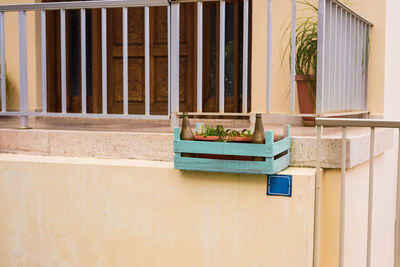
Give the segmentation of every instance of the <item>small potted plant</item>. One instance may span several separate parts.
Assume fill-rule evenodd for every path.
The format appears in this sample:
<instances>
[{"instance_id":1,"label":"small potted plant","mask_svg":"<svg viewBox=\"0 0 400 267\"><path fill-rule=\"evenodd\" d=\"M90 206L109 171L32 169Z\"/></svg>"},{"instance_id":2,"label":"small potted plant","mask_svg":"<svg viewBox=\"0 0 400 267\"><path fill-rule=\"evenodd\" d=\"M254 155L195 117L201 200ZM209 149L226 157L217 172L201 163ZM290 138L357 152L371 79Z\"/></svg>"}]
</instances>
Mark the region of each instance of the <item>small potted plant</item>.
<instances>
[{"instance_id":1,"label":"small potted plant","mask_svg":"<svg viewBox=\"0 0 400 267\"><path fill-rule=\"evenodd\" d=\"M307 1L297 1L313 13L311 16L298 18L296 28L296 53L295 70L296 74L295 78L297 85L297 92L299 103L300 113L307 114L315 114L316 92L316 83L317 61L318 35L318 7ZM314 117L303 117L303 125L310 126L314 125ZM291 39L290 37L283 54L282 61L291 48ZM287 25L284 36L291 30L291 25ZM291 54L290 56L289 64L291 61Z\"/></svg>"},{"instance_id":2,"label":"small potted plant","mask_svg":"<svg viewBox=\"0 0 400 267\"><path fill-rule=\"evenodd\" d=\"M228 142L236 142L251 143L252 141L253 134L251 130L247 129L244 129L240 131L236 130L227 129L226 131L227 137Z\"/></svg>"},{"instance_id":3,"label":"small potted plant","mask_svg":"<svg viewBox=\"0 0 400 267\"><path fill-rule=\"evenodd\" d=\"M221 125L217 125L215 128L207 125L205 127L204 124L199 132L195 131L194 140L199 141L208 141L231 142L244 142L251 143L253 134L251 130L247 129L240 130L226 129Z\"/></svg>"}]
</instances>

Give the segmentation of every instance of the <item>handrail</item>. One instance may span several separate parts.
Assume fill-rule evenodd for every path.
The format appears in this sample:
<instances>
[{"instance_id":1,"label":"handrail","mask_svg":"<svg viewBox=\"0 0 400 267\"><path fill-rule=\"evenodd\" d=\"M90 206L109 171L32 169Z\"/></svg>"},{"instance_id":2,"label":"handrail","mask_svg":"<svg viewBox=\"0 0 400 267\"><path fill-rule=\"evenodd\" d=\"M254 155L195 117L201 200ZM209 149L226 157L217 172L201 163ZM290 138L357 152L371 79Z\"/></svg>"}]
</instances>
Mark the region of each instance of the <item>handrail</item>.
<instances>
[{"instance_id":1,"label":"handrail","mask_svg":"<svg viewBox=\"0 0 400 267\"><path fill-rule=\"evenodd\" d=\"M365 23L371 27L372 27L374 26L375 25L363 17L358 14L353 10L349 7L340 1L338 0L331 0L335 3L350 13L354 16L361 20Z\"/></svg>"},{"instance_id":2,"label":"handrail","mask_svg":"<svg viewBox=\"0 0 400 267\"><path fill-rule=\"evenodd\" d=\"M314 123L318 126L326 126L347 127L366 127L387 128L400 128L400 121L392 121L376 119L348 119L328 118L316 118Z\"/></svg>"},{"instance_id":3,"label":"handrail","mask_svg":"<svg viewBox=\"0 0 400 267\"><path fill-rule=\"evenodd\" d=\"M11 11L33 11L42 10L77 9L105 8L130 7L156 6L166 6L170 3L166 0L100 0L102 1L96 0L98 1L83 1L63 2L41 3L28 4L8 5L0 5L0 12Z\"/></svg>"},{"instance_id":4,"label":"handrail","mask_svg":"<svg viewBox=\"0 0 400 267\"><path fill-rule=\"evenodd\" d=\"M314 244L313 267L319 267L319 253L318 249L319 247L320 205L321 172L319 171L321 166L320 150L322 126L334 126L342 128L341 185L340 208L340 227L339 250L339 266L342 267L344 263L345 216L346 216L345 208L346 198L346 184L345 179L346 175L347 141L346 133L347 127L366 127L371 129L369 149L370 147L369 167L368 202L367 246L366 261L366 267L371 267L372 241L372 219L374 190L374 180L375 134L376 128L396 128L400 130L400 121L394 121L374 119L336 119L316 118L315 121L317 133L316 144L316 167L317 171L316 176L315 206L314 213ZM394 266L398 266L399 260L400 228L400 140L399 138L398 148L397 171L396 211L395 216L394 251Z\"/></svg>"}]
</instances>

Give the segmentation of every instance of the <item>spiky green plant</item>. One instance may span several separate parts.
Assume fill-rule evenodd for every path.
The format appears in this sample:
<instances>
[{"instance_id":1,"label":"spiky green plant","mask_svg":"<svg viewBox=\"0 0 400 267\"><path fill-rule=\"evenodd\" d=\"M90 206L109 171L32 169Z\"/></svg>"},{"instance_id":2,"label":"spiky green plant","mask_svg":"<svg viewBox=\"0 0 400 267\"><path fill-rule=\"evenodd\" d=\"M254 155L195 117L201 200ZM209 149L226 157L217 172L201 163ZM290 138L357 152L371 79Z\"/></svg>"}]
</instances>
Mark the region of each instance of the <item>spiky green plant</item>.
<instances>
[{"instance_id":1,"label":"spiky green plant","mask_svg":"<svg viewBox=\"0 0 400 267\"><path fill-rule=\"evenodd\" d=\"M299 1L296 2L304 6L306 10L311 10L311 16L297 18L296 29L296 55L295 70L296 74L304 76L308 86L308 91L314 102L315 101L316 91L315 78L317 71L317 59L318 37L318 7L314 4L308 1ZM283 60L291 48L291 38L290 38L285 48L282 59ZM283 37L287 35L291 30L291 24L288 24L285 29ZM291 61L291 54L289 58L289 64Z\"/></svg>"},{"instance_id":2,"label":"spiky green plant","mask_svg":"<svg viewBox=\"0 0 400 267\"><path fill-rule=\"evenodd\" d=\"M316 90L316 83L315 81L317 73L317 61L318 39L318 5L306 0L305 0L303 1L297 1L297 3L303 6L306 11L310 12L311 15L304 17L297 18L296 29L296 54L295 71L297 75L301 75L305 78L310 96L315 104ZM285 47L281 63L289 51L291 51L291 36ZM368 67L368 53L362 59L362 65L365 72ZM291 31L291 25L290 23L286 25L282 39ZM365 47L366 51L368 50L370 43L369 35L367 31ZM289 55L289 65L291 61L291 55ZM347 5L350 1L343 1Z\"/></svg>"}]
</instances>

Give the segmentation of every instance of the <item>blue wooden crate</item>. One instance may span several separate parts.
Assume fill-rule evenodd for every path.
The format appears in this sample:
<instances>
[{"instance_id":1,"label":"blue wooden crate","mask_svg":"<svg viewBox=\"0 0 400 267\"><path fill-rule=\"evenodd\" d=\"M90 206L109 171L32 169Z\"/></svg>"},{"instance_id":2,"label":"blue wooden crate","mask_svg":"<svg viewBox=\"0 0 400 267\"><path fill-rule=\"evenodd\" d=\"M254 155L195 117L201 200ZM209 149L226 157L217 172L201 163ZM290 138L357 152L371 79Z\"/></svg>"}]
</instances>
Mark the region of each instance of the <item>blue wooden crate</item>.
<instances>
[{"instance_id":1,"label":"blue wooden crate","mask_svg":"<svg viewBox=\"0 0 400 267\"><path fill-rule=\"evenodd\" d=\"M286 168L290 165L290 148L291 144L290 127L288 124L286 137L274 143L274 135L272 131L266 131L266 140L265 144L238 143L224 142L190 141L180 140L180 128L174 128L174 153L175 151L174 165L176 169L191 171L218 172L237 173L264 174L275 174ZM199 158L196 154L229 155L240 156L265 157L265 161L239 160L227 160L221 159ZM286 151L288 153L274 160L274 156ZM180 153L189 153L195 157L182 157Z\"/></svg>"}]
</instances>

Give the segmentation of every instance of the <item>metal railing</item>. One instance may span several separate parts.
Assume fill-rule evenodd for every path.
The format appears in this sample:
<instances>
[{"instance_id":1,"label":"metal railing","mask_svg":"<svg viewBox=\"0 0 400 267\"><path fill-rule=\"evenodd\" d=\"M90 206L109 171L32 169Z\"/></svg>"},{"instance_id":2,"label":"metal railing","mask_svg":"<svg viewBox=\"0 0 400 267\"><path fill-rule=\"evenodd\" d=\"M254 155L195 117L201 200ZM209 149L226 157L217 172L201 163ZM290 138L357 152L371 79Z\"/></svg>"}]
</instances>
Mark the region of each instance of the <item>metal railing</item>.
<instances>
[{"instance_id":1,"label":"metal railing","mask_svg":"<svg viewBox=\"0 0 400 267\"><path fill-rule=\"evenodd\" d=\"M339 1L335 0L319 0L318 33L317 76L316 109L317 114L345 112L367 112L368 74L369 42L369 32L373 24L363 18Z\"/></svg>"},{"instance_id":2,"label":"metal railing","mask_svg":"<svg viewBox=\"0 0 400 267\"><path fill-rule=\"evenodd\" d=\"M130 118L171 119L172 126L177 124L179 108L179 59L180 3L197 2L197 112L201 113L203 109L202 58L203 48L203 1L186 0L169 2L165 0L122 0L120 1L86 1L8 5L0 6L0 46L1 68L1 110L0 115L15 116L21 116L21 127L28 127L28 116L84 117L105 118ZM155 6L167 6L168 13L168 115L152 115L150 108L150 15L149 8ZM145 110L144 114L130 114L128 109L128 7L144 7L144 62L145 67L144 94ZM122 8L122 23L123 39L122 43L123 59L123 114L109 114L107 110L107 8ZM101 31L102 97L102 113L87 113L86 62L86 31L85 18L87 9L101 9ZM69 113L67 108L66 41L66 10L80 10L81 28L81 109L81 113ZM46 13L50 10L60 11L61 81L61 113L47 111L46 34ZM7 111L6 106L5 61L5 13L17 11L19 15L19 24L20 92L20 110L16 112ZM41 49L42 112L29 112L28 106L27 47L27 26L26 14L31 11L40 11ZM248 90L248 75L249 61L248 57L249 39L249 0L243 0L243 35L242 94L242 107L243 113L247 113ZM225 93L225 0L221 0L219 12L220 37L219 44L219 113L224 113Z\"/></svg>"},{"instance_id":3,"label":"metal railing","mask_svg":"<svg viewBox=\"0 0 400 267\"><path fill-rule=\"evenodd\" d=\"M315 198L314 243L314 250L313 267L319 267L318 259L319 255L319 229L320 207L321 174L320 170L321 164L320 157L321 139L322 127L327 126L342 127L341 173L340 219L339 267L343 267L344 261L344 246L345 224L346 182L345 184L346 166L346 133L347 127L365 127L370 128L370 146L369 169L368 211L367 250L366 266L371 267L371 243L373 198L374 174L374 164L375 128L396 128L400 130L400 121L395 121L356 119L326 119L318 118L315 120L317 129L316 148L316 187ZM398 151L397 174L396 211L394 246L394 267L398 267L399 263L399 250L400 220L400 133L399 136Z\"/></svg>"},{"instance_id":4,"label":"metal railing","mask_svg":"<svg viewBox=\"0 0 400 267\"><path fill-rule=\"evenodd\" d=\"M28 127L28 116L84 117L107 118L132 118L171 119L171 125L177 125L179 109L179 57L180 5L189 2L197 2L197 56L196 113L203 114L203 0L180 0L168 2L168 0L133 0L103 1L86 1L8 5L0 6L1 107L0 115L21 116L21 127ZM316 110L318 115L326 113L350 111L367 112L368 40L370 23L336 0L319 0L318 66ZM152 115L150 101L150 13L148 9L153 6L167 6L168 12L168 111L166 115ZM144 114L130 114L128 107L128 7L144 7ZM108 8L122 8L122 60L123 64L122 87L122 114L110 114L107 109L107 12ZM86 32L85 18L87 9L101 9L101 64L102 74L101 89L102 113L87 113ZM81 113L69 113L67 106L67 89L66 28L66 10L80 10L81 28ZM46 13L51 10L59 11L60 17L61 113L47 111L46 34ZM19 112L11 112L6 110L5 53L5 16L6 12L19 12L20 108ZM28 111L27 42L26 14L35 11L40 11L41 50L42 112L32 112ZM213 114L225 114L225 43L225 10L225 0L216 0L219 4L219 40L217 40L219 49L218 70L218 112ZM242 82L241 86L242 102L242 114L247 114L249 69L249 0L243 0ZM291 47L290 102L292 113L295 109L296 0L292 0ZM267 112L271 111L271 94L272 0L268 0L267 5L267 92Z\"/></svg>"}]
</instances>

